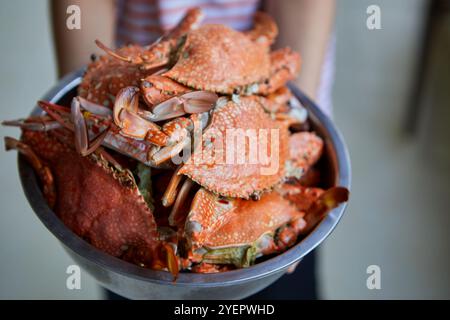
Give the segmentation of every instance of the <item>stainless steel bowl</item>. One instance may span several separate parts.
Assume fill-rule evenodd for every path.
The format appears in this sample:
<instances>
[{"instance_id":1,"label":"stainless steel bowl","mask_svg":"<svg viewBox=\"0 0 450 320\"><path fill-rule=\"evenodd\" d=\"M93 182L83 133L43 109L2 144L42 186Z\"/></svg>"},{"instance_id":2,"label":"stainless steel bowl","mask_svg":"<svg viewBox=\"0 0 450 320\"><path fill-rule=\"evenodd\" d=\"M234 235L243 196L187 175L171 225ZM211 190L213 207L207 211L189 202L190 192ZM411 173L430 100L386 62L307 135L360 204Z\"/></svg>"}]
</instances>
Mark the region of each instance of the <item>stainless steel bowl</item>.
<instances>
[{"instance_id":1,"label":"stainless steel bowl","mask_svg":"<svg viewBox=\"0 0 450 320\"><path fill-rule=\"evenodd\" d=\"M39 187L33 170L21 155L18 161L20 177L24 191L35 213L43 223L58 239L77 264L90 274L104 287L122 296L133 299L238 299L247 297L265 288L282 276L290 266L298 261L318 246L334 229L342 216L346 207L345 203L335 209L304 239L286 252L247 268L216 274L201 274L181 273L176 283L172 282L172 276L167 272L144 269L99 251L67 228L47 205ZM325 141L326 148L322 165L329 186L337 185L350 188L350 162L346 146L341 135L331 120L323 114L318 107L297 88L291 85L291 90L307 110L314 129ZM81 79L82 70L64 77L43 99L56 103L68 103L75 94ZM32 114L40 114L40 110L36 107Z\"/></svg>"}]
</instances>

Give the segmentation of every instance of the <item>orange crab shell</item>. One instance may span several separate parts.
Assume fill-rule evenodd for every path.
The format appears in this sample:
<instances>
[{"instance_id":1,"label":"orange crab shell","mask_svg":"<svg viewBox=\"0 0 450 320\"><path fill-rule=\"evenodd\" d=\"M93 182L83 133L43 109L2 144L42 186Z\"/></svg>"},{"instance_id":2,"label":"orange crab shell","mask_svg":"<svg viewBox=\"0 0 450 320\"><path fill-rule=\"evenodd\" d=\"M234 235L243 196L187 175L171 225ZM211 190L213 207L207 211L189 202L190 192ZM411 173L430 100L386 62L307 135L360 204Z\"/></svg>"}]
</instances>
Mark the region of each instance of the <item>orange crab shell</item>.
<instances>
[{"instance_id":1,"label":"orange crab shell","mask_svg":"<svg viewBox=\"0 0 450 320\"><path fill-rule=\"evenodd\" d=\"M78 235L99 249L116 257L126 257L134 262L146 264L151 263L156 248L160 245L157 241L158 235L155 222L152 213L139 193L132 179L127 172L112 172L110 166L100 158L86 157L80 157L70 148L60 142L49 132L28 131L24 130L22 139L43 161L49 165L53 174L57 192L55 211L65 225ZM128 251L133 252L132 257Z\"/></svg>"},{"instance_id":2,"label":"orange crab shell","mask_svg":"<svg viewBox=\"0 0 450 320\"><path fill-rule=\"evenodd\" d=\"M284 197L284 198L288 200L300 211L307 211L311 206L324 192L324 190L320 188L306 187L302 186L300 183L288 184L290 183L285 183L276 190Z\"/></svg>"},{"instance_id":3,"label":"orange crab shell","mask_svg":"<svg viewBox=\"0 0 450 320\"><path fill-rule=\"evenodd\" d=\"M300 218L304 215L278 193L274 191L263 195L258 201L238 199L223 199L204 189L200 189L197 193L193 201L190 213L187 220L185 229L194 249L201 247L216 248L232 246L232 247L252 244L267 233L273 232L281 226L289 222L295 218Z\"/></svg>"},{"instance_id":4,"label":"orange crab shell","mask_svg":"<svg viewBox=\"0 0 450 320\"><path fill-rule=\"evenodd\" d=\"M116 96L120 89L129 86L139 86L140 80L151 74L153 70L142 70L138 65L129 63L115 58L108 55L103 55L89 65L81 83L78 89L78 94L82 97L92 102L108 107L112 109ZM144 48L136 45L119 48L116 53L125 56L137 56L144 52Z\"/></svg>"},{"instance_id":5,"label":"orange crab shell","mask_svg":"<svg viewBox=\"0 0 450 320\"><path fill-rule=\"evenodd\" d=\"M202 143L198 145L193 154L177 174L184 174L208 190L220 195L228 197L236 197L248 199L253 195L258 195L281 182L285 175L285 163L288 158L288 129L281 123L272 120L257 101L251 97L241 97L238 103L230 100L224 106L216 108L213 114L211 123L202 136ZM244 135L248 132L255 132L257 149L269 157L263 162L259 155L257 161L250 161L251 150L250 139L243 137L245 145L237 145L238 135ZM238 158L243 155L244 161L239 162ZM228 143L234 140L234 146ZM233 138L233 133L237 135ZM273 170L268 169L273 166Z\"/></svg>"},{"instance_id":6,"label":"orange crab shell","mask_svg":"<svg viewBox=\"0 0 450 320\"><path fill-rule=\"evenodd\" d=\"M269 78L270 66L270 57L268 51L268 47L254 42L244 34L223 25L206 25L188 33L186 41L180 53L179 59L176 63L165 75L187 86L200 90L207 90L230 95L235 90L251 84L261 82Z\"/></svg>"}]
</instances>

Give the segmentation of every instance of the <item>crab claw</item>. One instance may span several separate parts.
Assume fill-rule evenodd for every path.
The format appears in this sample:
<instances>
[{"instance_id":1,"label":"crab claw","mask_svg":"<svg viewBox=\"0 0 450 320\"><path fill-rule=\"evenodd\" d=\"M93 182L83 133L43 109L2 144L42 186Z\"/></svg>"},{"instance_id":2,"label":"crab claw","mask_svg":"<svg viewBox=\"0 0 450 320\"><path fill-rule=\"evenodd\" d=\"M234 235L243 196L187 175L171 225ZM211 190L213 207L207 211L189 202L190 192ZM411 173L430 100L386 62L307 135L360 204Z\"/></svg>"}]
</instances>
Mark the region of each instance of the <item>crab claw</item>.
<instances>
[{"instance_id":1,"label":"crab claw","mask_svg":"<svg viewBox=\"0 0 450 320\"><path fill-rule=\"evenodd\" d=\"M62 126L65 128L71 130L69 131L74 131L74 127L72 122L71 122L69 118L66 118L61 115L64 114L68 114L70 110L66 107L65 107L45 101L40 100L38 103L39 107L43 110L53 119L58 122Z\"/></svg>"},{"instance_id":2,"label":"crab claw","mask_svg":"<svg viewBox=\"0 0 450 320\"><path fill-rule=\"evenodd\" d=\"M168 136L164 134L159 126L150 121L144 119L138 115L139 102L139 98L137 94L140 90L136 87L126 87L120 90L116 98L113 110L113 118L116 125L121 128L121 132L124 136L139 140L147 140L159 146L164 146L167 144Z\"/></svg>"},{"instance_id":3,"label":"crab claw","mask_svg":"<svg viewBox=\"0 0 450 320\"><path fill-rule=\"evenodd\" d=\"M164 39L176 39L182 36L191 30L197 29L204 17L204 14L200 8L196 7L187 10L185 15L175 28L170 31L167 35L162 38Z\"/></svg>"},{"instance_id":4,"label":"crab claw","mask_svg":"<svg viewBox=\"0 0 450 320\"><path fill-rule=\"evenodd\" d=\"M133 60L133 58L128 56L123 56L119 54L117 54L114 50L110 48L100 41L101 40L96 39L95 42L96 45L102 50L109 55L117 59L121 60L125 62L130 62L138 63L143 61L137 58L140 58L138 57L134 58L137 60Z\"/></svg>"},{"instance_id":5,"label":"crab claw","mask_svg":"<svg viewBox=\"0 0 450 320\"><path fill-rule=\"evenodd\" d=\"M20 141L10 137L4 137L5 147L7 151L14 149L18 151L24 155L35 171L38 175L41 182L44 196L46 199L50 208L53 208L56 202L56 192L54 180L53 176L51 172L50 168L44 165L41 160L32 149L26 144Z\"/></svg>"},{"instance_id":6,"label":"crab claw","mask_svg":"<svg viewBox=\"0 0 450 320\"><path fill-rule=\"evenodd\" d=\"M122 122L119 116L120 116L121 111L125 109L133 113L137 113L139 101L137 93L139 92L139 88L130 86L124 88L120 90L116 97L114 106L113 111L113 118L115 123L120 127Z\"/></svg>"},{"instance_id":7,"label":"crab claw","mask_svg":"<svg viewBox=\"0 0 450 320\"><path fill-rule=\"evenodd\" d=\"M260 12L256 12L253 18L254 25L253 29L249 30L246 34L251 40L261 44L269 46L273 43L275 39L278 34L278 28L275 22L271 16L263 12L259 11Z\"/></svg>"},{"instance_id":8,"label":"crab claw","mask_svg":"<svg viewBox=\"0 0 450 320\"><path fill-rule=\"evenodd\" d=\"M76 97L76 98L79 102L82 108L94 114L101 116L111 116L112 112L110 108L105 107L105 106L94 103L80 96Z\"/></svg>"},{"instance_id":9,"label":"crab claw","mask_svg":"<svg viewBox=\"0 0 450 320\"><path fill-rule=\"evenodd\" d=\"M180 96L184 104L184 108L185 112L190 114L207 112L213 108L219 97L215 93L207 91L193 91Z\"/></svg>"},{"instance_id":10,"label":"crab claw","mask_svg":"<svg viewBox=\"0 0 450 320\"><path fill-rule=\"evenodd\" d=\"M191 92L175 97L169 99L161 103L154 107L153 112L154 115L152 119L154 121L158 121L165 120L178 117L187 113L192 114L202 113L210 111L214 106L217 100L218 100L218 96L214 93L205 91L194 91L196 92Z\"/></svg>"},{"instance_id":11,"label":"crab claw","mask_svg":"<svg viewBox=\"0 0 450 320\"><path fill-rule=\"evenodd\" d=\"M186 14L177 26L168 33L149 46L145 47L143 52L139 54L131 56L125 56L118 53L104 44L100 40L95 40L96 45L107 54L122 61L139 65L141 69L146 70L163 67L169 63L173 51L177 49L179 45L179 38L181 37L189 31L197 28L203 18L203 12L198 8L193 8L188 10Z\"/></svg>"},{"instance_id":12,"label":"crab claw","mask_svg":"<svg viewBox=\"0 0 450 320\"><path fill-rule=\"evenodd\" d=\"M191 89L167 77L163 76L159 74L157 75L153 74L145 78L141 82L140 88L142 92L142 96L147 105L154 106L172 97L189 92Z\"/></svg>"}]
</instances>

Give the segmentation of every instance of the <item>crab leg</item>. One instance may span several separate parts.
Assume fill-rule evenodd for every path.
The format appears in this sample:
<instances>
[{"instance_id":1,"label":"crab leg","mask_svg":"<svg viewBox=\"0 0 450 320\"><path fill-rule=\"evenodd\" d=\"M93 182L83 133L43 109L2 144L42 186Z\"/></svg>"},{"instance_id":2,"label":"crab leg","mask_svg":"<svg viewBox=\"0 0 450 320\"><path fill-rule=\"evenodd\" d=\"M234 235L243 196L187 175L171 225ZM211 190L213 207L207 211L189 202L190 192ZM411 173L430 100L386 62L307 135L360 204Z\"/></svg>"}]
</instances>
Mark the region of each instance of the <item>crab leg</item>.
<instances>
[{"instance_id":1,"label":"crab leg","mask_svg":"<svg viewBox=\"0 0 450 320\"><path fill-rule=\"evenodd\" d=\"M155 165L159 165L165 162L181 152L186 146L190 144L191 140L192 139L188 136L176 144L171 146L168 146L163 148L157 152L152 156L152 161Z\"/></svg>"},{"instance_id":2,"label":"crab leg","mask_svg":"<svg viewBox=\"0 0 450 320\"><path fill-rule=\"evenodd\" d=\"M54 180L53 176L49 167L45 166L33 150L26 144L13 138L9 137L4 138L5 143L5 147L7 151L14 149L18 150L22 154L24 155L35 171L38 175L41 181L43 188L43 193L50 207L53 208L56 202L56 192L55 187Z\"/></svg>"},{"instance_id":3,"label":"crab leg","mask_svg":"<svg viewBox=\"0 0 450 320\"><path fill-rule=\"evenodd\" d=\"M83 156L86 156L95 151L99 147L100 147L107 134L108 134L109 128L105 130L101 133L93 140L91 144L89 142L87 128L85 119L81 111L80 104L80 100L77 98L73 98L71 105L71 114L72 120L74 124L75 144L76 151Z\"/></svg>"},{"instance_id":4,"label":"crab leg","mask_svg":"<svg viewBox=\"0 0 450 320\"><path fill-rule=\"evenodd\" d=\"M201 10L197 8L189 9L185 16L177 26L169 33L165 36L161 38L154 43L147 47L144 54L133 56L124 56L119 54L98 40L95 40L96 45L106 53L115 58L128 63L140 65L140 69L147 70L154 69L163 67L170 63L172 53L179 47L179 38L191 30L197 28L203 17Z\"/></svg>"},{"instance_id":5,"label":"crab leg","mask_svg":"<svg viewBox=\"0 0 450 320\"><path fill-rule=\"evenodd\" d=\"M181 207L188 197L190 191L194 185L194 183L191 179L187 178L181 187L174 204L168 219L171 226L178 226L183 224L185 220L186 217L181 210ZM187 214L187 212L184 213Z\"/></svg>"},{"instance_id":6,"label":"crab leg","mask_svg":"<svg viewBox=\"0 0 450 320\"><path fill-rule=\"evenodd\" d=\"M164 66L168 64L170 57L170 44L167 42L160 42L151 47L152 51L148 52L148 56L146 55L127 56L123 56L119 54L112 49L107 46L97 39L95 42L97 46L107 54L119 60L133 64L140 65L142 69L147 70L159 68Z\"/></svg>"},{"instance_id":7,"label":"crab leg","mask_svg":"<svg viewBox=\"0 0 450 320\"><path fill-rule=\"evenodd\" d=\"M191 121L187 119L179 120L172 124L168 123L162 129L157 125L143 119L131 112L125 109L121 111L119 117L126 123L129 133L116 127L111 121L110 116L106 117L93 114L82 115L80 107L84 106L82 100L74 99L71 106L71 117L69 117L69 109L65 107L42 101L38 103L49 115L66 128L75 133L75 146L78 152L83 155L87 155L93 152L102 144L121 153L128 155L147 165L154 166L159 166L164 162L182 150L190 141L185 127L181 127L180 123L184 123L186 127L191 125ZM151 139L144 139L151 134L156 138L162 136L164 144L162 148L153 143ZM88 137L93 135L94 131L103 131L90 142L88 142ZM146 130L145 126L150 124L150 129L156 128L158 130ZM90 122L89 129L85 125ZM172 140L170 135L174 135ZM103 110L105 114L107 110Z\"/></svg>"},{"instance_id":8,"label":"crab leg","mask_svg":"<svg viewBox=\"0 0 450 320\"><path fill-rule=\"evenodd\" d=\"M179 175L178 173L180 169L180 167L178 167L173 174L169 183L162 198L162 202L163 206L168 207L170 207L174 202L177 194L177 190L180 183L183 178L183 175Z\"/></svg>"},{"instance_id":9,"label":"crab leg","mask_svg":"<svg viewBox=\"0 0 450 320\"><path fill-rule=\"evenodd\" d=\"M112 113L111 109L98 104L92 103L94 102L89 101L84 98L80 96L77 96L79 97L74 98L78 100L82 108L94 114L101 116L110 116L113 114Z\"/></svg>"},{"instance_id":10,"label":"crab leg","mask_svg":"<svg viewBox=\"0 0 450 320\"><path fill-rule=\"evenodd\" d=\"M34 131L47 131L59 128L63 127L62 126L59 122L50 120L48 121L43 121L41 117L36 117L35 120L37 121L27 121L27 119L21 119L1 122L2 125L6 126L10 126L19 127L27 130Z\"/></svg>"},{"instance_id":11,"label":"crab leg","mask_svg":"<svg viewBox=\"0 0 450 320\"><path fill-rule=\"evenodd\" d=\"M100 146L107 135L110 128L107 128L90 142L89 143L87 128L85 119L81 111L80 105L81 105L79 98L73 98L71 105L71 122L69 122L61 116L57 111L67 113L67 108L43 101L38 102L39 106L44 110L62 126L74 132L75 138L75 148L80 155L86 156L95 151ZM104 114L107 112L104 110L100 110L99 106L94 108L92 103L86 104L90 110L97 110Z\"/></svg>"},{"instance_id":12,"label":"crab leg","mask_svg":"<svg viewBox=\"0 0 450 320\"><path fill-rule=\"evenodd\" d=\"M1 125L16 126L29 131L51 131L53 135L66 144L73 145L77 151L83 155L87 155L98 149L101 145L133 158L149 166L155 167L159 166L154 163L152 157L162 149L146 141L141 141L123 136L119 132L119 130L112 121L112 111L98 105L91 103L87 104L87 109L91 112L83 113L80 111L86 107L85 100L77 98L70 108L43 101L38 102L39 105L48 115L33 117L23 120L4 121ZM64 128L74 133L74 135L60 134L60 131L53 129L59 129ZM162 152L157 160L161 164L164 158ZM93 112L95 110L104 115L98 115ZM90 143L87 139L89 137L94 137ZM103 154L105 150L101 149L99 152ZM81 108L78 108L77 99ZM167 153L168 149L163 152Z\"/></svg>"}]
</instances>

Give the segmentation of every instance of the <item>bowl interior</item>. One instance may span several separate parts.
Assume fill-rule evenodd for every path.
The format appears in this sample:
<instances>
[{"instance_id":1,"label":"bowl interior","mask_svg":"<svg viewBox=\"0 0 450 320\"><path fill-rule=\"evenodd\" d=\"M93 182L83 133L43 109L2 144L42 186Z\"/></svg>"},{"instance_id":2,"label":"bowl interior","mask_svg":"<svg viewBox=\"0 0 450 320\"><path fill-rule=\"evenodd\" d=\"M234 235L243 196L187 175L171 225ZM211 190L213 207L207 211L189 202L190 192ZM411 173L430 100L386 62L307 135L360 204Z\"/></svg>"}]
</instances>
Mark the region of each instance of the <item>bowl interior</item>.
<instances>
[{"instance_id":1,"label":"bowl interior","mask_svg":"<svg viewBox=\"0 0 450 320\"><path fill-rule=\"evenodd\" d=\"M93 247L75 234L63 224L52 210L47 205L40 190L35 174L23 157L19 155L19 172L24 191L32 207L39 218L54 235L71 251L104 269L141 280L156 283L172 283L173 278L168 272L145 269L106 254ZM272 274L288 267L298 261L321 243L332 231L344 213L346 202L330 212L316 228L305 238L285 252L261 261L250 267L221 273L207 274L181 273L174 286L215 286L228 285L257 279ZM331 120L324 115L316 105L297 88L291 85L290 89L308 111L313 130L317 132L325 141L325 151L324 155L318 164L321 170L323 187L342 186L350 189L350 164L347 149L341 135ZM49 101L63 105L70 105L70 101L76 94L76 89L81 80L82 70L64 77L43 99ZM31 113L35 115L41 113L40 109L36 108Z\"/></svg>"}]
</instances>

